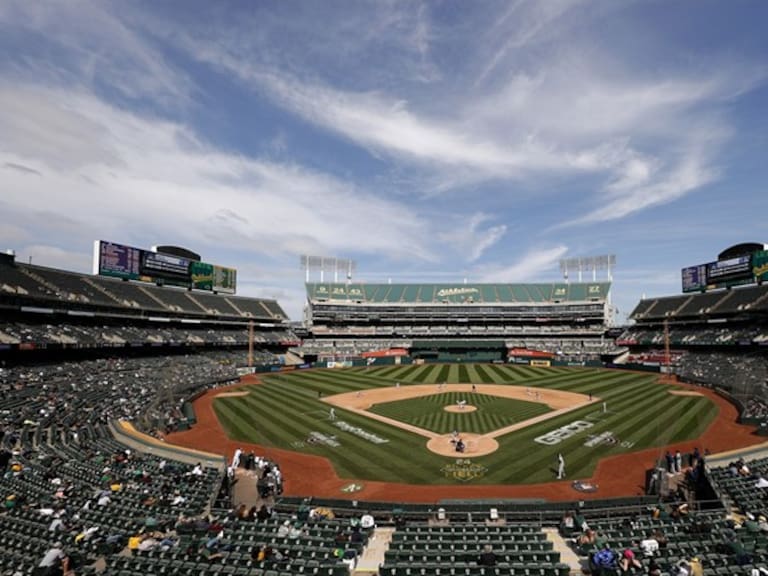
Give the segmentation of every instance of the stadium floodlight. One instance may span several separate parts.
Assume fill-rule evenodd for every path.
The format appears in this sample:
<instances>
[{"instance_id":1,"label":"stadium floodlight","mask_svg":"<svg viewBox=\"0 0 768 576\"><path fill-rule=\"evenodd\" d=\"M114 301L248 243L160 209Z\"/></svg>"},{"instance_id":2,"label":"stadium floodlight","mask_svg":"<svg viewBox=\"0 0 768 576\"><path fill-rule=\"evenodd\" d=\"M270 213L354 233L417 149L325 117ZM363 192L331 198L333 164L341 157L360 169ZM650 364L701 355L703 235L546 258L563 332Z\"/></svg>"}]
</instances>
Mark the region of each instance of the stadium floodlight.
<instances>
[{"instance_id":1,"label":"stadium floodlight","mask_svg":"<svg viewBox=\"0 0 768 576\"><path fill-rule=\"evenodd\" d=\"M321 256L300 255L300 267L305 273L305 281L310 282L310 276L314 273L319 273L320 278L320 282L324 282L326 272L333 272L334 278L334 282L338 282L339 273L344 274L347 282L351 281L353 273L357 271L357 264L355 260L344 258Z\"/></svg>"},{"instance_id":2,"label":"stadium floodlight","mask_svg":"<svg viewBox=\"0 0 768 576\"><path fill-rule=\"evenodd\" d=\"M612 280L612 271L615 267L616 261L616 256L612 254L609 255L604 255L588 257L579 257L563 259L560 260L560 270L567 283L570 277L570 273L574 272L578 272L578 281L582 283L582 276L584 272L592 272L592 281L597 281L597 270L607 270L608 280Z\"/></svg>"}]
</instances>

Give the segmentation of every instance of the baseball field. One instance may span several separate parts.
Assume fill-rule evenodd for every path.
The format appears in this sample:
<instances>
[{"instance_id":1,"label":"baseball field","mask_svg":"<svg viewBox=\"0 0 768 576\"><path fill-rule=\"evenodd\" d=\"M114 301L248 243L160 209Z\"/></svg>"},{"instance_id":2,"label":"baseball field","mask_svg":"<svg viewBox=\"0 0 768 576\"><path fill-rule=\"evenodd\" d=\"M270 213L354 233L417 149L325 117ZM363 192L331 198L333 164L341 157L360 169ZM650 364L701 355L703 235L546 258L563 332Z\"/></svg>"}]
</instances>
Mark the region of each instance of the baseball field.
<instances>
[{"instance_id":1,"label":"baseball field","mask_svg":"<svg viewBox=\"0 0 768 576\"><path fill-rule=\"evenodd\" d=\"M673 385L660 384L656 375L590 368L549 368L511 365L431 364L419 365L298 371L261 376L261 384L238 388L236 392L215 397L213 406L220 424L233 441L326 457L340 478L416 484L526 484L552 482L557 474L557 454L563 454L567 479L589 478L602 458L698 438L718 414L718 406L704 395ZM460 453L455 448L459 438L464 448Z\"/></svg>"}]
</instances>

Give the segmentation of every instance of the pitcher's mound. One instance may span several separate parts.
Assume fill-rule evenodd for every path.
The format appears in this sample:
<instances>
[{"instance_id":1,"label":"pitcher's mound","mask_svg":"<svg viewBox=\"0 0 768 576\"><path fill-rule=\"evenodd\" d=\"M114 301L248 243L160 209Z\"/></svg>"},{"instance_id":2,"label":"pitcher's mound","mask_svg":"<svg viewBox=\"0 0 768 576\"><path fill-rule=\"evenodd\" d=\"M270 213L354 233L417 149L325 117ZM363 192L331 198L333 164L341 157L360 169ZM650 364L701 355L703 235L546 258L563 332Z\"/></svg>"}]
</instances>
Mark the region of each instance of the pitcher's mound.
<instances>
[{"instance_id":1,"label":"pitcher's mound","mask_svg":"<svg viewBox=\"0 0 768 576\"><path fill-rule=\"evenodd\" d=\"M464 458L476 457L486 455L496 451L498 448L498 443L495 439L477 434L468 433L459 435L465 446L464 452L457 452L455 448L455 444L451 443L452 435L448 434L435 437L431 439L427 442L427 448L431 451L440 455L449 457Z\"/></svg>"},{"instance_id":2,"label":"pitcher's mound","mask_svg":"<svg viewBox=\"0 0 768 576\"><path fill-rule=\"evenodd\" d=\"M477 410L477 407L470 405L465 405L461 407L454 404L444 406L444 410L448 412L462 413L463 412L469 413Z\"/></svg>"}]
</instances>

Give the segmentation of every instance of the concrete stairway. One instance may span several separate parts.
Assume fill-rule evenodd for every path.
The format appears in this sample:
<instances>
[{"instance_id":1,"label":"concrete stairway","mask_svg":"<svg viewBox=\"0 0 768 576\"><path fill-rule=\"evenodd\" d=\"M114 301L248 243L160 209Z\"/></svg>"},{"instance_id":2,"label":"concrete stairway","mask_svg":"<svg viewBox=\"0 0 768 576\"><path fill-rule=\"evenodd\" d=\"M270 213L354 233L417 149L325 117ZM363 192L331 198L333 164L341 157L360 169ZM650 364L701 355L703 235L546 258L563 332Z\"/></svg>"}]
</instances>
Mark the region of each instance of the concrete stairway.
<instances>
[{"instance_id":1,"label":"concrete stairway","mask_svg":"<svg viewBox=\"0 0 768 576\"><path fill-rule=\"evenodd\" d=\"M579 557L562 537L556 528L545 528L541 530L546 534L547 540L553 542L553 550L560 553L560 562L566 564L570 567L570 575L582 574L582 561Z\"/></svg>"},{"instance_id":2,"label":"concrete stairway","mask_svg":"<svg viewBox=\"0 0 768 576\"><path fill-rule=\"evenodd\" d=\"M379 566L384 563L385 553L387 551L392 540L392 535L395 529L391 527L384 527L382 528L375 528L374 532L369 538L368 542L353 572L353 576L369 576L378 573Z\"/></svg>"}]
</instances>

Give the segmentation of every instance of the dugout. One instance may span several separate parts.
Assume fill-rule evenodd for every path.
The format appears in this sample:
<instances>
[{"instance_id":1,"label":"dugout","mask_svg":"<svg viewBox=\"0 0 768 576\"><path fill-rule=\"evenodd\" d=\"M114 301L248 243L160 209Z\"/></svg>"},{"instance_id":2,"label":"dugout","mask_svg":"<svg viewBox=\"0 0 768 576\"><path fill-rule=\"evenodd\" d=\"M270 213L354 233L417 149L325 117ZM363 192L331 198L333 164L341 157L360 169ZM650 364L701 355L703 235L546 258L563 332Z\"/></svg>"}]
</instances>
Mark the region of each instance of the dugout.
<instances>
[{"instance_id":1,"label":"dugout","mask_svg":"<svg viewBox=\"0 0 768 576\"><path fill-rule=\"evenodd\" d=\"M481 363L487 362L502 361L506 360L507 348L504 340L467 340L453 339L451 340L414 340L411 345L410 354L413 359L428 362Z\"/></svg>"}]
</instances>

